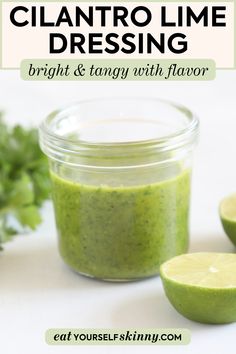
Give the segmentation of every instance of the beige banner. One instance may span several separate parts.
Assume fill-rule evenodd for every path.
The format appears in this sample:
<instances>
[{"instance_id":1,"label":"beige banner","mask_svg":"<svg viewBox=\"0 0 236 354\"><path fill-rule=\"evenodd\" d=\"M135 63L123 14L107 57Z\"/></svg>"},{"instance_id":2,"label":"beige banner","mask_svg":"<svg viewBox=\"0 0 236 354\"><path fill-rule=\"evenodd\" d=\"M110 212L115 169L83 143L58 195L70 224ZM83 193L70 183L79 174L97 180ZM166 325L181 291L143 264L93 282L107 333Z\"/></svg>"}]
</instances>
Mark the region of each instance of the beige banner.
<instances>
[{"instance_id":1,"label":"beige banner","mask_svg":"<svg viewBox=\"0 0 236 354\"><path fill-rule=\"evenodd\" d=\"M79 2L2 2L2 68L19 68L22 60L28 59L132 59L211 59L215 61L217 68L232 68L234 64L234 2L222 2L218 3L210 2L180 2L176 3L156 2L145 2L145 7L150 11L152 18L148 24L148 11L141 10L135 11L137 7L143 5L138 2L108 3L111 9L106 12L105 21L102 25L101 12L96 7L108 5L104 2L93 2L79 3L80 10L89 15L89 7L92 7L93 16L92 27L81 17L80 25L76 24L76 8ZM127 16L121 20L114 27L114 11L116 6L124 6L127 10ZM65 19L60 10L64 5L67 9L72 23L64 22L57 26L60 15ZM192 13L199 16L204 10L204 14L197 23L186 8L191 7ZM113 36L112 39L117 45L107 43L106 36L114 32L117 37ZM127 40L133 44L124 43L123 38L128 32L134 35ZM165 22L172 24L168 26L162 26L161 17L163 21L163 7L165 7ZM215 13L217 13L217 23L225 23L225 26L213 26ZM159 48L150 42L150 34L159 44ZM110 53L104 50L113 48L118 47L117 53ZM40 26L41 17L46 23L51 22L49 26ZM137 23L147 23L145 26L137 26L132 19L132 14ZM11 22L11 17L22 26L18 27ZM136 49L128 54L127 49L132 46ZM15 12L11 11L17 6L23 6ZM124 16L124 11L120 9L117 13ZM50 53L50 49L54 49L55 53ZM75 44L80 41L80 48ZM60 54L55 52L62 49ZM148 48L152 50L148 54ZM182 18L180 22L180 11ZM127 50L122 52L122 48Z\"/></svg>"}]
</instances>

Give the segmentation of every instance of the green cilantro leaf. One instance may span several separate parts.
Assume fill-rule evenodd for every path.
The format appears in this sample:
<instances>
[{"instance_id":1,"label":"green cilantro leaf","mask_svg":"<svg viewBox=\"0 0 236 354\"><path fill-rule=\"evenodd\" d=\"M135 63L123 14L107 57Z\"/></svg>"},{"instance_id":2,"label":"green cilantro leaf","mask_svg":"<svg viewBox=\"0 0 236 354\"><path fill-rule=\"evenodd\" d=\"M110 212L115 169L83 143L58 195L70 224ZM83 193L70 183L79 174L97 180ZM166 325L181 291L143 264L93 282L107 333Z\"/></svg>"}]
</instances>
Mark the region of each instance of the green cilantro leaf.
<instances>
[{"instance_id":1,"label":"green cilantro leaf","mask_svg":"<svg viewBox=\"0 0 236 354\"><path fill-rule=\"evenodd\" d=\"M7 124L2 118L0 112L0 250L3 242L10 240L15 234L19 233L26 227L34 229L41 223L40 208L45 200L49 198L50 185L47 160L41 151L38 142L38 133L36 128L27 129L19 125L12 127Z\"/></svg>"}]
</instances>

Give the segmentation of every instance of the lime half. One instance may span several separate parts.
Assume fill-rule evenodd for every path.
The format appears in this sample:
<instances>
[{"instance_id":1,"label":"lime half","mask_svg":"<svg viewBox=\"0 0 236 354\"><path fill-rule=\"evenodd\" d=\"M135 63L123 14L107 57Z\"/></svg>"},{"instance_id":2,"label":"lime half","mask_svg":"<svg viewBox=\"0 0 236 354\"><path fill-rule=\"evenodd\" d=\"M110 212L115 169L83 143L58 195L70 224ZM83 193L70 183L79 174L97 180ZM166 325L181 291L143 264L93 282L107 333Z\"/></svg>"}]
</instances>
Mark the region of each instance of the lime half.
<instances>
[{"instance_id":1,"label":"lime half","mask_svg":"<svg viewBox=\"0 0 236 354\"><path fill-rule=\"evenodd\" d=\"M236 245L236 193L225 198L221 201L219 211L222 224L225 232L234 245Z\"/></svg>"},{"instance_id":2,"label":"lime half","mask_svg":"<svg viewBox=\"0 0 236 354\"><path fill-rule=\"evenodd\" d=\"M161 277L166 295L171 303L179 313L192 320L204 323L228 323L236 321L236 254L224 253L192 253L175 257L162 264L160 271Z\"/></svg>"}]
</instances>

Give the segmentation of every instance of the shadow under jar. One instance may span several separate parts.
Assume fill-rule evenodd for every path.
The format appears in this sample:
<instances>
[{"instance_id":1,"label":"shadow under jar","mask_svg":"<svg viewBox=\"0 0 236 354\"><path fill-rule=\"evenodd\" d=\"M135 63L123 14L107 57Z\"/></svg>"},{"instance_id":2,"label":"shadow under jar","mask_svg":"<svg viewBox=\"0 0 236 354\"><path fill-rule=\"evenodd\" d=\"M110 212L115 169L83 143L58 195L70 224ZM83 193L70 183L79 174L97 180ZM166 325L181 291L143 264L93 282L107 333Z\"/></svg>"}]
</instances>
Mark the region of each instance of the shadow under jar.
<instances>
[{"instance_id":1,"label":"shadow under jar","mask_svg":"<svg viewBox=\"0 0 236 354\"><path fill-rule=\"evenodd\" d=\"M52 192L58 235L60 253L66 263L74 270L85 275L111 281L124 281L140 279L158 274L161 263L172 257L188 251L188 230L191 166L192 153L198 133L198 120L188 109L166 101L144 98L114 98L83 101L54 112L40 126L40 146L49 159L52 187Z\"/></svg>"}]
</instances>

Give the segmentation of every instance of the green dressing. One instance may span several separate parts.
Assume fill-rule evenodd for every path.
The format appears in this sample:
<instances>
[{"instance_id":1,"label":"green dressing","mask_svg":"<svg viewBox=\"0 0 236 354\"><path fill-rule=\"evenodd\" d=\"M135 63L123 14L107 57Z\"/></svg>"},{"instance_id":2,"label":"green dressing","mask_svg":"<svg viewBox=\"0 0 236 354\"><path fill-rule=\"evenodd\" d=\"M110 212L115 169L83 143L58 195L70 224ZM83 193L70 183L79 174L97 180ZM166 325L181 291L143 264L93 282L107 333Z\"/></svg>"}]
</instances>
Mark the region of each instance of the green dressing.
<instances>
[{"instance_id":1,"label":"green dressing","mask_svg":"<svg viewBox=\"0 0 236 354\"><path fill-rule=\"evenodd\" d=\"M124 280L137 279L158 274L161 263L176 255L186 252L188 244L188 224L190 181L190 171L186 170L171 178L160 182L134 186L119 186L95 185L75 182L62 178L51 171L53 197L59 240L60 252L65 261L71 268L80 273L104 279L117 280Z\"/></svg>"}]
</instances>

